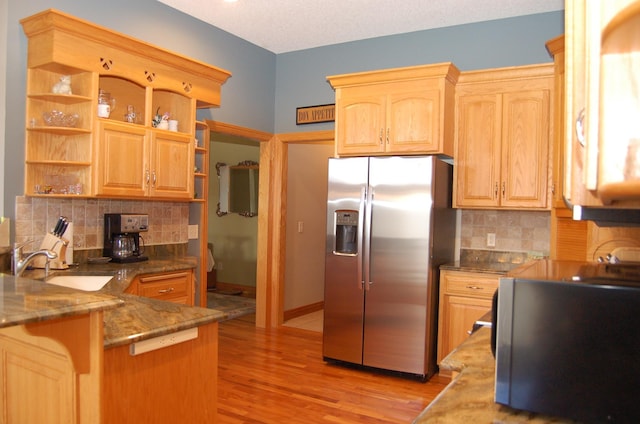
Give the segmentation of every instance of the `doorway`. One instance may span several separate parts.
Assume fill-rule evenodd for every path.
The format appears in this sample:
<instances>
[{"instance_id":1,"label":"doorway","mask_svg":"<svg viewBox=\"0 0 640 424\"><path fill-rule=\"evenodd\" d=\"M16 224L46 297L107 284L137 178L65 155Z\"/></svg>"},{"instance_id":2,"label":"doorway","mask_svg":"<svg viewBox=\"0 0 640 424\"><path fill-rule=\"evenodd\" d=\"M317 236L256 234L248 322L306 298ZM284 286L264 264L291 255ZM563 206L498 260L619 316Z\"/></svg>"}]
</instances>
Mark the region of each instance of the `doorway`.
<instances>
[{"instance_id":1,"label":"doorway","mask_svg":"<svg viewBox=\"0 0 640 424\"><path fill-rule=\"evenodd\" d=\"M289 144L334 144L334 130L280 134L276 135L207 119L206 123L212 132L254 140L260 142L260 177L258 227L258 248L256 272L256 327L277 327L283 323L286 240L286 214L288 162L287 153ZM209 209L216 208L211 198Z\"/></svg>"}]
</instances>

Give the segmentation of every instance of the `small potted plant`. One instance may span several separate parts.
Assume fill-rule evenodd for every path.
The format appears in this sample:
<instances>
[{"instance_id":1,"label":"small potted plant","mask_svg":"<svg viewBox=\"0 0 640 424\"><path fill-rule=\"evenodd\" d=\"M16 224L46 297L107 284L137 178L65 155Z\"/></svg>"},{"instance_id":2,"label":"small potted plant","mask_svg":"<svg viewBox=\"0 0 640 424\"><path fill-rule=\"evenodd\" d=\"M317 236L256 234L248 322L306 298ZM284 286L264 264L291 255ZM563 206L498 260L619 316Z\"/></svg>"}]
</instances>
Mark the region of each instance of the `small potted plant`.
<instances>
[{"instance_id":1,"label":"small potted plant","mask_svg":"<svg viewBox=\"0 0 640 424\"><path fill-rule=\"evenodd\" d=\"M156 128L163 129L168 129L169 125L168 126L169 116L170 116L169 112L165 112L162 116L159 112L160 111L160 107L157 108L156 114L152 121L152 126Z\"/></svg>"}]
</instances>

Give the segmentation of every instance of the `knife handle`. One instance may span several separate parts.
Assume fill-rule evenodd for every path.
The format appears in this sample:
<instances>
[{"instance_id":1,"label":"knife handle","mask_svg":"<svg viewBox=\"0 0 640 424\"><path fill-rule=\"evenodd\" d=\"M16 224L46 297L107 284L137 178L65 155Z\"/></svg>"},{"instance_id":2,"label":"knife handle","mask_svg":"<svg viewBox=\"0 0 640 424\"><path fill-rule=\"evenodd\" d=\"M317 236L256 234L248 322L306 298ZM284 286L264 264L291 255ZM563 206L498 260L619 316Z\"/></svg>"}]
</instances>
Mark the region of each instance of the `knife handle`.
<instances>
[{"instance_id":1,"label":"knife handle","mask_svg":"<svg viewBox=\"0 0 640 424\"><path fill-rule=\"evenodd\" d=\"M59 217L59 218L52 232L53 235L58 236L63 224L62 217Z\"/></svg>"}]
</instances>

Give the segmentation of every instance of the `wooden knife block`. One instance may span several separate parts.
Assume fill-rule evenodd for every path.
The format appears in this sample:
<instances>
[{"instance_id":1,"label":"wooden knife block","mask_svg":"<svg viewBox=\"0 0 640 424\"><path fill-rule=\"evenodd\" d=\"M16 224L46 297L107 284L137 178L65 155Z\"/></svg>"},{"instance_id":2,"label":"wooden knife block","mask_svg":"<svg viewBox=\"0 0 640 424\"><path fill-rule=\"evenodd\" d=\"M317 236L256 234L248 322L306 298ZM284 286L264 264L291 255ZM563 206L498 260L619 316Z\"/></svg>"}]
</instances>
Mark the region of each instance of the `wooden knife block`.
<instances>
[{"instance_id":1,"label":"wooden knife block","mask_svg":"<svg viewBox=\"0 0 640 424\"><path fill-rule=\"evenodd\" d=\"M49 268L61 270L64 269L68 269L68 265L66 261L66 254L67 246L69 242L63 238L54 236L53 234L47 234L40 246L40 250L45 249L51 250L57 253L57 258L49 260ZM45 268L47 259L45 256L37 256L32 263L33 268Z\"/></svg>"}]
</instances>

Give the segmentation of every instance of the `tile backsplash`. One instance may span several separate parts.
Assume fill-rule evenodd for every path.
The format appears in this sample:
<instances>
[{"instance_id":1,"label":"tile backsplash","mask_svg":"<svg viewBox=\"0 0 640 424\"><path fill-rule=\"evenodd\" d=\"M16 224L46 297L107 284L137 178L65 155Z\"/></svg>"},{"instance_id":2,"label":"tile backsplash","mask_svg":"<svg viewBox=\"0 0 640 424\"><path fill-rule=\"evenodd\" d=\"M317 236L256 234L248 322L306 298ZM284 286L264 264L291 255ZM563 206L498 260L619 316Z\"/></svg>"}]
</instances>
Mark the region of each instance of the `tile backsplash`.
<instances>
[{"instance_id":1,"label":"tile backsplash","mask_svg":"<svg viewBox=\"0 0 640 424\"><path fill-rule=\"evenodd\" d=\"M535 252L548 257L550 249L550 213L545 211L511 211L489 210L461 210L460 239L460 249L482 249L518 252ZM495 247L487 247L487 233L495 233Z\"/></svg>"},{"instance_id":2,"label":"tile backsplash","mask_svg":"<svg viewBox=\"0 0 640 424\"><path fill-rule=\"evenodd\" d=\"M100 199L58 199L18 196L16 199L15 242L34 240L30 247L37 248L45 237L54 227L59 216L66 216L73 224L73 246L75 250L101 249L103 244L104 213L140 213L149 215L149 231L142 233L145 245L149 246L156 245L179 244L188 243L189 203Z\"/></svg>"}]
</instances>

